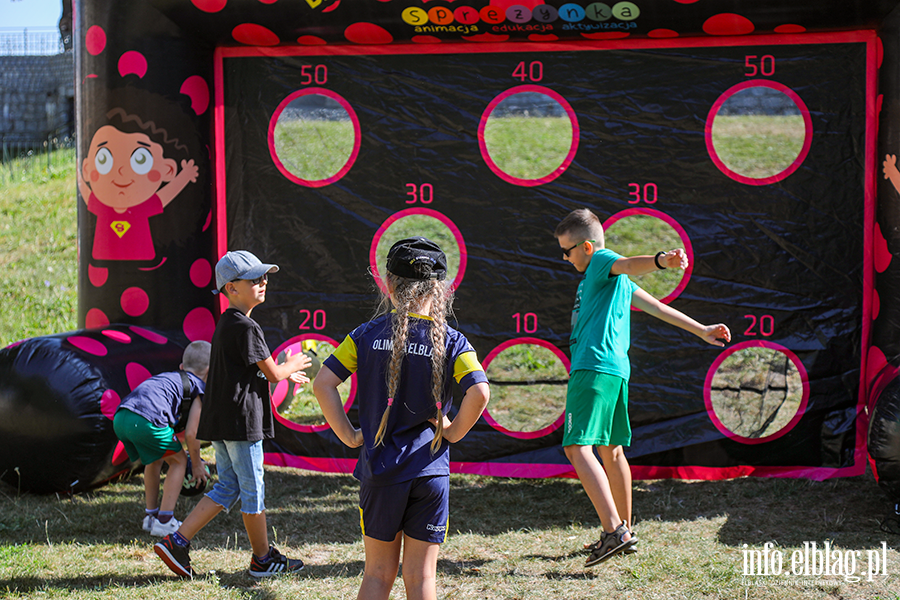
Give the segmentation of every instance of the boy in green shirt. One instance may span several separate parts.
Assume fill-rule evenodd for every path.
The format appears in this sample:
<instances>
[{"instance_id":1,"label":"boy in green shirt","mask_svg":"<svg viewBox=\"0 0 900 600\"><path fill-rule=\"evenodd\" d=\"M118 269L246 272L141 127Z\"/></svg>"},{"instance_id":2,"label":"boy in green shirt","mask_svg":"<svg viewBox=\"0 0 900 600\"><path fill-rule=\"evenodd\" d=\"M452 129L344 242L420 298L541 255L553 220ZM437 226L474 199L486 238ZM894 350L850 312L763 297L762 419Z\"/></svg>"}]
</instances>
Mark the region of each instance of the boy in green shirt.
<instances>
[{"instance_id":1,"label":"boy in green shirt","mask_svg":"<svg viewBox=\"0 0 900 600\"><path fill-rule=\"evenodd\" d=\"M630 311L632 306L650 315L695 334L709 344L721 346L732 337L726 324L703 325L677 310L660 302L634 284L626 275L641 275L665 268L686 268L687 258L682 248L647 256L626 258L604 248L604 233L600 220L589 209L577 209L560 221L555 231L564 258L586 277L579 285L572 317L572 331L570 339L571 371L567 394L563 443L565 454L572 464L601 521L604 530L599 540L587 546L591 553L584 566L592 566L631 548L638 540L630 530L632 501L631 472L622 447L631 443L631 432L627 410L627 384L630 374L630 364L627 354L630 343ZM594 445L599 453L602 465L593 452Z\"/></svg>"}]
</instances>

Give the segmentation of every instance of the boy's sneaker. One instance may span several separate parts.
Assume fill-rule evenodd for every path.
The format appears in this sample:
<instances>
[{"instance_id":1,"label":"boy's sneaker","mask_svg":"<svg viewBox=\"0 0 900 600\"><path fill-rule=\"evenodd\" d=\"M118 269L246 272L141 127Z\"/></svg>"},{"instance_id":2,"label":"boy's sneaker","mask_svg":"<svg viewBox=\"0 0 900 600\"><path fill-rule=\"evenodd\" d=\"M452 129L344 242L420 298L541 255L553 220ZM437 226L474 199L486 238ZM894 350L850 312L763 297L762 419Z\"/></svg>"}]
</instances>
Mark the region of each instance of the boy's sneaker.
<instances>
[{"instance_id":1,"label":"boy's sneaker","mask_svg":"<svg viewBox=\"0 0 900 600\"><path fill-rule=\"evenodd\" d=\"M170 533L154 546L154 551L173 572L182 577L193 578L194 572L190 565L190 561L189 552L190 544L184 547L179 546L173 539Z\"/></svg>"},{"instance_id":2,"label":"boy's sneaker","mask_svg":"<svg viewBox=\"0 0 900 600\"><path fill-rule=\"evenodd\" d=\"M177 531L181 525L181 522L172 517L168 522L163 523L156 519L153 522L150 532L151 535L157 537L164 537Z\"/></svg>"},{"instance_id":3,"label":"boy's sneaker","mask_svg":"<svg viewBox=\"0 0 900 600\"><path fill-rule=\"evenodd\" d=\"M146 515L143 519L142 526L143 530L149 533L151 531L152 527L156 520L152 515Z\"/></svg>"},{"instance_id":4,"label":"boy's sneaker","mask_svg":"<svg viewBox=\"0 0 900 600\"><path fill-rule=\"evenodd\" d=\"M284 556L273 546L269 547L269 560L263 562L253 555L249 569L249 574L254 577L260 578L290 572L296 572L302 570L304 566L302 560L298 559L291 559Z\"/></svg>"}]
</instances>

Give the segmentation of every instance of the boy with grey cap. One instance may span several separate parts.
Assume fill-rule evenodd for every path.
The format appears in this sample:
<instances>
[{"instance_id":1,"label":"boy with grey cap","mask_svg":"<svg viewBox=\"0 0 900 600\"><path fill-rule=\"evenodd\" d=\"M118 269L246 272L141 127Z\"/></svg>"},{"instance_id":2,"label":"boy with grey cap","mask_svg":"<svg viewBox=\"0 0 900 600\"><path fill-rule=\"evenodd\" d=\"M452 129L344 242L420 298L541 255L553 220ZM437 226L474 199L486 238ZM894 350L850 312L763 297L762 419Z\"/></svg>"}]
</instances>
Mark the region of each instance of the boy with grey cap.
<instances>
[{"instance_id":1,"label":"boy with grey cap","mask_svg":"<svg viewBox=\"0 0 900 600\"><path fill-rule=\"evenodd\" d=\"M281 366L275 362L266 344L261 327L250 317L251 310L265 301L268 274L279 271L277 265L263 263L249 251L232 251L222 257L216 267L217 292L225 295L230 303L217 325L213 336L207 387L197 433L199 439L210 440L216 452L218 482L200 501L184 521L179 529L154 546L154 550L172 571L184 577L193 577L189 554L190 540L223 509L228 510L240 499L243 520L253 551L249 572L255 578L303 569L300 559L289 559L268 543L264 498L263 463L263 439L275 437L268 384L288 378L299 384L310 382L302 372L312 363L305 354L289 355Z\"/></svg>"}]
</instances>

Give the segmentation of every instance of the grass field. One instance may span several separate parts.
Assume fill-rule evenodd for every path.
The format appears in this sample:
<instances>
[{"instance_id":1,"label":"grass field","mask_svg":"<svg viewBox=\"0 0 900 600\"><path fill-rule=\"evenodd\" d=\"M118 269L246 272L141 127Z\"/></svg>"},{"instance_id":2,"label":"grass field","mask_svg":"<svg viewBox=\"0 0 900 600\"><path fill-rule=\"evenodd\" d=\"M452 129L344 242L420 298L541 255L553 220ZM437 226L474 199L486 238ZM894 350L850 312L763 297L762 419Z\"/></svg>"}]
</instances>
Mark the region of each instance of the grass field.
<instances>
[{"instance_id":1,"label":"grass field","mask_svg":"<svg viewBox=\"0 0 900 600\"><path fill-rule=\"evenodd\" d=\"M3 291L3 301L0 305L0 347L23 338L72 330L76 328L77 290L77 233L75 179L75 149L53 154L49 170L44 158L14 161L0 166L0 287Z\"/></svg>"},{"instance_id":2,"label":"grass field","mask_svg":"<svg viewBox=\"0 0 900 600\"><path fill-rule=\"evenodd\" d=\"M568 374L563 364L556 355L546 348L533 344L520 344L503 350L488 364L486 373L491 383L491 400L488 409L492 418L509 431L527 432L539 430L554 423L563 413L565 406L566 385Z\"/></svg>"},{"instance_id":3,"label":"grass field","mask_svg":"<svg viewBox=\"0 0 900 600\"><path fill-rule=\"evenodd\" d=\"M641 539L638 554L618 557L586 571L580 545L598 536L597 520L578 482L570 479L523 480L452 475L450 535L441 550L438 566L438 598L455 600L572 599L604 598L623 599L898 600L900 555L894 548L898 538L877 529L886 504L870 475L824 482L752 478L714 482L663 480L634 482L635 530ZM293 598L318 599L355 598L364 561L356 504L357 482L353 477L270 467L266 473L268 517L271 538L283 552L302 558L308 566L298 575L260 582L246 575L250 549L238 513L220 515L195 538L192 559L203 575L192 581L178 580L151 552L154 540L142 532L142 477L73 497L17 495L15 489L0 484L0 594L5 598L129 599L164 598L276 600ZM827 540L844 557L859 551L855 583L839 575L743 575L745 556L771 542L770 557L780 551L789 572L791 555L815 541L820 551ZM866 581L867 557L881 549L885 540L888 576L878 575ZM183 517L195 501L182 498L175 513ZM399 579L393 597L405 598Z\"/></svg>"},{"instance_id":4,"label":"grass field","mask_svg":"<svg viewBox=\"0 0 900 600\"><path fill-rule=\"evenodd\" d=\"M612 224L605 232L605 246L623 256L654 255L659 251L683 248L684 244L676 231L666 222L653 216L645 215L632 215L619 220ZM669 269L652 272L642 276L628 276L639 286L657 299L664 298L674 291L684 277L684 271L680 269Z\"/></svg>"},{"instance_id":5,"label":"grass field","mask_svg":"<svg viewBox=\"0 0 900 600\"><path fill-rule=\"evenodd\" d=\"M278 407L278 413L295 423L303 425L324 425L326 421L313 392L311 384L297 386L291 383L291 392ZM324 361L332 354L335 349L332 345L326 342L317 342L312 352L307 351L313 362L312 366L306 370L306 375L313 379ZM339 385L338 389L344 402L348 399L351 386L349 379ZM278 356L278 363L283 362L285 356Z\"/></svg>"},{"instance_id":6,"label":"grass field","mask_svg":"<svg viewBox=\"0 0 900 600\"><path fill-rule=\"evenodd\" d=\"M778 432L795 416L800 407L803 393L801 378L796 366L784 353L772 349L752 347L740 350L727 357L718 368L711 384L711 399L714 411L721 422L729 431L746 438L764 438Z\"/></svg>"},{"instance_id":7,"label":"grass field","mask_svg":"<svg viewBox=\"0 0 900 600\"><path fill-rule=\"evenodd\" d=\"M782 172L797 158L803 145L805 133L803 116L772 116L752 115L750 116L717 116L713 123L712 134L713 144L719 157L729 169L741 175L755 179L770 177Z\"/></svg>"},{"instance_id":8,"label":"grass field","mask_svg":"<svg viewBox=\"0 0 900 600\"><path fill-rule=\"evenodd\" d=\"M274 135L275 149L279 159L288 171L301 179L309 181L320 181L333 176L345 165L353 150L355 136L352 122L348 120L340 121L314 120L293 120L289 121L279 121L275 128Z\"/></svg>"},{"instance_id":9,"label":"grass field","mask_svg":"<svg viewBox=\"0 0 900 600\"><path fill-rule=\"evenodd\" d=\"M569 152L572 141L572 123L567 117L490 117L487 122L484 132L484 140L489 155L497 167L508 175L521 179L536 179L550 174L560 166Z\"/></svg>"},{"instance_id":10,"label":"grass field","mask_svg":"<svg viewBox=\"0 0 900 600\"><path fill-rule=\"evenodd\" d=\"M635 531L641 540L636 555L618 557L586 571L581 545L599 536L598 521L579 482L569 479L516 479L452 475L449 540L442 546L438 567L438 597L456 600L570 599L605 598L621 599L900 600L900 536L880 531L879 521L891 507L870 474L822 482L794 479L741 479L713 482L669 480L637 481L634 485ZM7 598L128 599L163 598L275 600L293 598L317 599L354 597L360 583L364 559L356 503L358 484L351 476L266 467L268 523L272 540L286 553L303 558L308 567L296 576L260 582L245 575L250 549L238 514L219 515L194 541L193 561L203 575L192 582L177 580L152 553L152 541L141 529L143 483L141 475L74 497L30 495L0 482L0 596ZM25 337L74 329L76 293L74 156L70 156L47 170L23 165L0 171L0 254L4 300L0 307L0 345ZM790 575L791 557L814 542L820 551L826 542L838 549L832 553L855 567L853 574ZM522 349L494 362L492 376L523 380L562 376L547 357ZM786 573L744 576L745 559L765 551L771 557L781 556ZM887 572L866 578L866 570L883 549ZM175 515L183 519L195 500L181 499ZM493 410L502 413L501 386L496 386ZM393 597L403 598L402 582L398 581Z\"/></svg>"}]
</instances>

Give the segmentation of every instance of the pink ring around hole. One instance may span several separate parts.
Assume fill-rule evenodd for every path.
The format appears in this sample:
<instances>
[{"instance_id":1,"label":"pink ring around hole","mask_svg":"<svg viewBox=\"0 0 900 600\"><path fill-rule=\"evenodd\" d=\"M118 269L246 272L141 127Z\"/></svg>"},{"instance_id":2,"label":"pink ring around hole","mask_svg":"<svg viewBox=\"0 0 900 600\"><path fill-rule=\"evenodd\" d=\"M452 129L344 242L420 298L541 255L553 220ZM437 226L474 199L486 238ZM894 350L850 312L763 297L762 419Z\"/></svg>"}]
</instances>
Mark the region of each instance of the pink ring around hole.
<instances>
[{"instance_id":1,"label":"pink ring around hole","mask_svg":"<svg viewBox=\"0 0 900 600\"><path fill-rule=\"evenodd\" d=\"M728 438L734 441L750 445L765 443L779 438L786 434L793 429L805 413L810 395L808 374L804 366L795 353L785 347L775 343L762 340L753 340L739 343L723 351L712 364L707 373L704 385L704 401L707 412L712 422L719 431ZM728 429L721 421L715 413L711 397L711 386L717 370L726 358L738 351L752 347L761 347L776 350L786 355L797 369L801 379L803 391L801 401L796 413L788 423L771 435L761 438L750 438L738 435Z\"/></svg>"},{"instance_id":2,"label":"pink ring around hole","mask_svg":"<svg viewBox=\"0 0 900 600\"><path fill-rule=\"evenodd\" d=\"M273 359L277 360L280 353L295 346L297 350L302 350L301 343L306 340L312 340L326 342L337 348L339 344L331 338L320 334L310 333L293 337L279 345L272 354ZM320 425L305 425L295 423L284 417L277 411L277 407L281 402L276 405L272 397L273 415L278 422L289 429L302 432L316 432L331 429L327 423ZM345 413L349 410L354 403L357 389L357 380L355 372L351 377L351 385L348 397L343 406ZM289 386L293 384L289 380L284 380L277 385L287 382Z\"/></svg>"},{"instance_id":3,"label":"pink ring around hole","mask_svg":"<svg viewBox=\"0 0 900 600\"><path fill-rule=\"evenodd\" d=\"M501 93L490 102L482 115L477 134L480 151L485 162L491 171L503 180L515 185L530 187L544 184L553 181L565 172L573 160L577 151L580 135L580 131L576 115L570 105L560 94L546 87L528 84L528 85L517 86ZM505 99L516 93L533 92L548 96L560 104L568 115L572 129L572 141L569 151L561 164L548 175L535 179L523 179L511 176L498 167L490 157L484 137L484 133L488 119L496 107Z\"/></svg>"},{"instance_id":4,"label":"pink ring around hole","mask_svg":"<svg viewBox=\"0 0 900 600\"><path fill-rule=\"evenodd\" d=\"M357 116L351 105L340 95L330 90L323 88L314 87L300 90L291 94L280 103L274 112L269 124L268 135L268 144L270 155L275 165L284 176L295 183L309 187L323 187L339 180L351 169L358 156L361 143L361 137L360 124ZM354 145L348 160L338 172L329 178L318 180L305 180L291 173L283 164L277 154L275 146L275 128L282 112L292 101L302 96L312 94L319 94L335 100L345 109L354 127Z\"/></svg>"},{"instance_id":5,"label":"pink ring around hole","mask_svg":"<svg viewBox=\"0 0 900 600\"><path fill-rule=\"evenodd\" d=\"M602 225L604 232L616 222L626 217L638 215L655 217L665 222L674 229L681 239L688 259L688 266L685 270L680 282L673 291L659 301L666 304L677 298L686 287L691 277L694 264L694 256L691 242L687 233L679 223L666 213L654 209L639 207L624 210L609 217ZM633 312L639 310L632 307Z\"/></svg>"},{"instance_id":6,"label":"pink ring around hole","mask_svg":"<svg viewBox=\"0 0 900 600\"><path fill-rule=\"evenodd\" d=\"M504 342L489 352L482 362L486 374L489 365L501 352L516 345L529 344L537 345L551 350L564 365L566 372L570 372L571 364L569 358L558 348L549 342L536 338L525 337L515 338ZM565 411L552 423L538 430L525 432L508 430L490 416L490 406L481 414L486 422L494 429L508 436L521 439L534 439L548 435L563 425L565 418Z\"/></svg>"},{"instance_id":7,"label":"pink ring around hole","mask_svg":"<svg viewBox=\"0 0 900 600\"><path fill-rule=\"evenodd\" d=\"M458 271L451 285L451 289L456 290L461 283L465 272L467 261L467 252L465 242L459 229L450 219L441 213L427 208L416 207L399 211L387 219L375 233L369 254L369 263L377 284L383 293L387 293L387 289L382 282L382 278L377 263L377 247L382 237L393 223L405 217L413 215L424 215L437 219L449 229L457 242L460 255Z\"/></svg>"},{"instance_id":8,"label":"pink ring around hole","mask_svg":"<svg viewBox=\"0 0 900 600\"><path fill-rule=\"evenodd\" d=\"M750 80L738 84L725 91L713 105L708 115L705 125L705 140L708 152L713 162L720 171L730 178L743 184L757 186L768 185L782 180L795 172L803 162L808 154L812 139L812 124L808 108L799 96L791 89L778 82L766 80ZM795 104L803 117L805 131L803 145L797 157L789 166L779 173L769 177L756 179L744 176L733 171L720 159L715 149L712 138L713 123L721 106L732 96L738 92L751 87L767 87L781 92L788 96Z\"/></svg>"}]
</instances>

